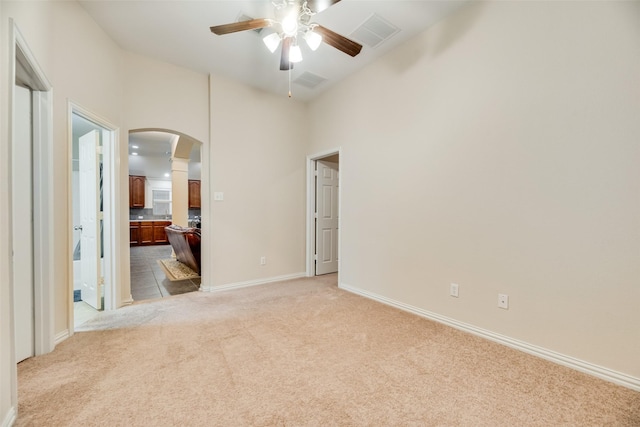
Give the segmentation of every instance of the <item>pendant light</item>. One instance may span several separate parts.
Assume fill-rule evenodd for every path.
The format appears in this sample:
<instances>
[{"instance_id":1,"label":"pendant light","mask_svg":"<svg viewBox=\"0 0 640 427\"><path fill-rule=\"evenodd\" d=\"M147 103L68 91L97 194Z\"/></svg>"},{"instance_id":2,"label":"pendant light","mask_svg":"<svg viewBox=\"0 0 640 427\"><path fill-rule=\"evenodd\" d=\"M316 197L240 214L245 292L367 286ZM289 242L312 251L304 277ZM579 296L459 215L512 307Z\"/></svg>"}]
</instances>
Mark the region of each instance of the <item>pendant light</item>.
<instances>
[{"instance_id":1,"label":"pendant light","mask_svg":"<svg viewBox=\"0 0 640 427\"><path fill-rule=\"evenodd\" d=\"M305 33L304 38L308 46L314 51L316 51L320 45L322 41L322 36L319 34L311 30L310 30Z\"/></svg>"},{"instance_id":2,"label":"pendant light","mask_svg":"<svg viewBox=\"0 0 640 427\"><path fill-rule=\"evenodd\" d=\"M274 53L278 46L279 46L281 38L279 34L277 33L272 33L263 38L263 41L271 53Z\"/></svg>"},{"instance_id":3,"label":"pendant light","mask_svg":"<svg viewBox=\"0 0 640 427\"><path fill-rule=\"evenodd\" d=\"M300 48L294 40L294 44L291 45L289 53L289 61L293 63L297 63L302 61L302 54Z\"/></svg>"}]
</instances>

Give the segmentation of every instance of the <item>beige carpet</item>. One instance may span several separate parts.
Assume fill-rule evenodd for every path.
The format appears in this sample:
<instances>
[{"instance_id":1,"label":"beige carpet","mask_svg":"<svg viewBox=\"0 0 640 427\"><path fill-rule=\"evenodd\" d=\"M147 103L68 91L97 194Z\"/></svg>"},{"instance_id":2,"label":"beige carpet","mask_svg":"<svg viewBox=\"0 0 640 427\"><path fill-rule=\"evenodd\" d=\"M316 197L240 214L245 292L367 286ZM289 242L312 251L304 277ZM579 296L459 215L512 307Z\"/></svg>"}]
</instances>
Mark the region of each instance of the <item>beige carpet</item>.
<instances>
[{"instance_id":1,"label":"beige carpet","mask_svg":"<svg viewBox=\"0 0 640 427\"><path fill-rule=\"evenodd\" d=\"M197 292L134 305L104 314L82 326L86 329L60 344L53 353L27 360L19 365L19 426L81 426L98 425L121 426L640 426L640 394L485 340L342 291L335 286L335 275L314 279L303 279L218 293Z\"/></svg>"},{"instance_id":2,"label":"beige carpet","mask_svg":"<svg viewBox=\"0 0 640 427\"><path fill-rule=\"evenodd\" d=\"M158 261L158 263L162 268L168 280L173 281L177 281L189 279L199 278L201 276L185 264L181 262L174 259L163 259Z\"/></svg>"}]
</instances>

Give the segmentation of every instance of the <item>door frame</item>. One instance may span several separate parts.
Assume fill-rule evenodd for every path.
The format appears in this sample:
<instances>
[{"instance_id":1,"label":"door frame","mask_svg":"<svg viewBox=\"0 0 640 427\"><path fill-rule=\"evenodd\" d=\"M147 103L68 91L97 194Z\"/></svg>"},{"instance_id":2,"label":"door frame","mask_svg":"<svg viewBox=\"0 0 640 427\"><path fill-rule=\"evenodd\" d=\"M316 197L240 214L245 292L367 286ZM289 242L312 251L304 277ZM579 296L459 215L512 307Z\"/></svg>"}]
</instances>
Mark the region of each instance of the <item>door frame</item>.
<instances>
[{"instance_id":1,"label":"door frame","mask_svg":"<svg viewBox=\"0 0 640 427\"><path fill-rule=\"evenodd\" d=\"M340 170L343 171L342 158L342 148L339 147L307 156L306 165L307 170L306 181L307 186L306 221L306 276L311 277L315 276L315 241L316 237L315 232L315 203L316 193L315 178L316 162L323 159L334 155L338 155L340 159ZM341 231L338 236L338 252L340 255L338 261L338 284L340 284L341 267L343 255L341 242L342 240L342 198L343 174L340 172L340 189L338 199L338 226Z\"/></svg>"},{"instance_id":2,"label":"door frame","mask_svg":"<svg viewBox=\"0 0 640 427\"><path fill-rule=\"evenodd\" d=\"M9 117L10 134L11 138L10 149L15 144L13 132L14 105L14 94L13 85L16 79L16 67L21 67L28 77L28 83L32 91L32 118L33 132L32 136L33 152L32 156L34 173L33 180L33 234L34 256L34 299L35 355L46 354L54 349L54 312L53 305L54 297L53 256L54 228L52 212L54 202L53 169L53 98L52 87L14 21L10 19L10 24L13 28L13 41L11 45L13 50L10 54L11 81ZM10 228L13 229L13 218L10 217ZM12 261L10 263L11 277L13 277ZM15 188L11 182L11 192ZM13 246L12 238L8 238Z\"/></svg>"},{"instance_id":3,"label":"door frame","mask_svg":"<svg viewBox=\"0 0 640 427\"><path fill-rule=\"evenodd\" d=\"M8 70L5 82L7 86L7 113L8 159L11 159L12 147L16 144L13 127L14 113L14 88L17 76L32 89L32 144L33 148L32 159L34 172L33 177L33 218L34 318L34 346L35 356L51 352L54 348L54 267L53 263L54 245L54 219L52 215L55 194L52 176L54 168L53 161L53 93L52 86L41 68L14 20L9 17ZM9 351L12 367L10 376L11 404L9 419L16 414L18 400L17 391L17 371L15 349L15 318L14 314L17 309L13 300L13 263L12 256L13 240L11 232L4 243L6 249L7 259L2 259L2 264L8 266L8 286L11 297L9 303ZM14 184L11 180L12 172L11 160L8 165L7 221L9 230L13 230L12 204Z\"/></svg>"},{"instance_id":4,"label":"door frame","mask_svg":"<svg viewBox=\"0 0 640 427\"><path fill-rule=\"evenodd\" d=\"M116 161L120 157L119 128L97 114L75 102L68 99L68 150L69 154L68 165L67 187L70 195L68 202L68 251L68 270L73 273L73 259L71 255L73 246L73 194L72 183L73 115L75 114L93 123L102 128L103 183L104 268L102 273L104 277L104 311L115 310L120 304L118 297L121 289L120 277L121 265L117 253L117 249L120 243L119 232L121 228L119 211L120 203L117 190L120 184L120 162ZM68 290L69 305L68 314L68 324L69 336L74 334L73 274L69 274Z\"/></svg>"}]
</instances>

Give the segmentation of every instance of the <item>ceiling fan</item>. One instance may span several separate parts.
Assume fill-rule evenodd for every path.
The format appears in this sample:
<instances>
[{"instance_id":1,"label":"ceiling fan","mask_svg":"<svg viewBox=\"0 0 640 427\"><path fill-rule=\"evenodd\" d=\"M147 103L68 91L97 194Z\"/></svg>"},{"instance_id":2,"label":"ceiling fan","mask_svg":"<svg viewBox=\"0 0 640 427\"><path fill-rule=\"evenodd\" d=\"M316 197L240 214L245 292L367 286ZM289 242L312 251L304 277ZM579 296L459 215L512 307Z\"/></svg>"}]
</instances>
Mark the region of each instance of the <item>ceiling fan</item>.
<instances>
[{"instance_id":1,"label":"ceiling fan","mask_svg":"<svg viewBox=\"0 0 640 427\"><path fill-rule=\"evenodd\" d=\"M276 31L266 36L263 40L269 50L274 53L282 41L280 70L291 70L294 63L302 61L302 56L298 43L298 37L303 38L311 49L315 51L319 46L323 42L353 57L359 54L362 49L361 45L316 23L310 21L312 16L339 2L341 0L276 0L271 2L275 8L276 19L261 18L209 27L215 35L221 35L248 30L254 30L269 27L273 27Z\"/></svg>"}]
</instances>

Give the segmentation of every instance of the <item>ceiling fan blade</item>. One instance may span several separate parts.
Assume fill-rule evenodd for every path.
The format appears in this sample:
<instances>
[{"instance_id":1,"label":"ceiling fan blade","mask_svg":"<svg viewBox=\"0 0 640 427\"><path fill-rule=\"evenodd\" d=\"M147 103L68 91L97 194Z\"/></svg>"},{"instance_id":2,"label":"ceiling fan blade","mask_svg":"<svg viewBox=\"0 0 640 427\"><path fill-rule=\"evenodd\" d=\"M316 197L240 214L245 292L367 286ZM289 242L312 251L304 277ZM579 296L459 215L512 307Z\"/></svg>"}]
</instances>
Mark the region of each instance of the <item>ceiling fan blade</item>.
<instances>
[{"instance_id":1,"label":"ceiling fan blade","mask_svg":"<svg viewBox=\"0 0 640 427\"><path fill-rule=\"evenodd\" d=\"M307 5L313 12L318 13L326 9L334 4L339 2L341 0L308 0Z\"/></svg>"},{"instance_id":2,"label":"ceiling fan blade","mask_svg":"<svg viewBox=\"0 0 640 427\"><path fill-rule=\"evenodd\" d=\"M272 25L272 20L264 18L259 19L255 19L210 27L211 32L218 35L222 35L241 31L258 29L268 27Z\"/></svg>"},{"instance_id":3,"label":"ceiling fan blade","mask_svg":"<svg viewBox=\"0 0 640 427\"><path fill-rule=\"evenodd\" d=\"M280 63L280 70L288 70L293 69L294 64L289 60L289 54L292 38L287 37L282 40L281 60Z\"/></svg>"},{"instance_id":4,"label":"ceiling fan blade","mask_svg":"<svg viewBox=\"0 0 640 427\"><path fill-rule=\"evenodd\" d=\"M315 32L323 36L323 42L353 57L359 54L363 46L351 40L324 27L320 25L316 25L313 30Z\"/></svg>"}]
</instances>

